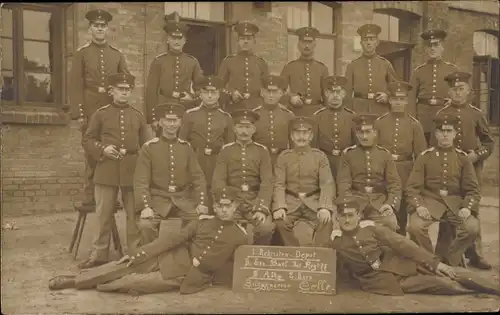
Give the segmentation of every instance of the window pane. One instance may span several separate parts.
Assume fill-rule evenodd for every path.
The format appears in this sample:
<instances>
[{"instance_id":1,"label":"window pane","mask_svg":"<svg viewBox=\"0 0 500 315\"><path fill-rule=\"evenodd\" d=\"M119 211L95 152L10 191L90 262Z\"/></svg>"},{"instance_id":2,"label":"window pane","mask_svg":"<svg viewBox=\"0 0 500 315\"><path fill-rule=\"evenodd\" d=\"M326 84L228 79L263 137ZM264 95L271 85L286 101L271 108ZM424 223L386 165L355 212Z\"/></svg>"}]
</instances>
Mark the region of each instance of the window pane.
<instances>
[{"instance_id":1,"label":"window pane","mask_svg":"<svg viewBox=\"0 0 500 315\"><path fill-rule=\"evenodd\" d=\"M291 29L297 29L303 27L309 26L309 21L308 2L296 2L294 3L286 3L287 7L287 27Z\"/></svg>"},{"instance_id":2,"label":"window pane","mask_svg":"<svg viewBox=\"0 0 500 315\"><path fill-rule=\"evenodd\" d=\"M43 42L24 41L24 71L50 72L51 72L51 61L49 47L49 43Z\"/></svg>"},{"instance_id":3,"label":"window pane","mask_svg":"<svg viewBox=\"0 0 500 315\"><path fill-rule=\"evenodd\" d=\"M335 54L334 47L334 39L325 39L319 38L315 41L317 41L315 53L315 59L324 63L327 67L329 71L329 75L334 73L334 52Z\"/></svg>"},{"instance_id":4,"label":"window pane","mask_svg":"<svg viewBox=\"0 0 500 315\"><path fill-rule=\"evenodd\" d=\"M317 28L321 33L326 34L333 34L333 8L324 4L316 2L312 2L312 26Z\"/></svg>"},{"instance_id":5,"label":"window pane","mask_svg":"<svg viewBox=\"0 0 500 315\"><path fill-rule=\"evenodd\" d=\"M182 2L181 5L181 12L179 12L182 17L195 18L195 3L193 2Z\"/></svg>"},{"instance_id":6,"label":"window pane","mask_svg":"<svg viewBox=\"0 0 500 315\"><path fill-rule=\"evenodd\" d=\"M25 73L25 84L24 88L25 94L24 100L31 102L53 103L53 95L51 87L51 74L31 73Z\"/></svg>"},{"instance_id":7,"label":"window pane","mask_svg":"<svg viewBox=\"0 0 500 315\"><path fill-rule=\"evenodd\" d=\"M2 54L1 67L2 69L13 70L13 43L12 39L10 39L2 38L0 44L1 42L1 49L3 56Z\"/></svg>"},{"instance_id":8,"label":"window pane","mask_svg":"<svg viewBox=\"0 0 500 315\"><path fill-rule=\"evenodd\" d=\"M224 2L196 2L196 18L199 19L208 20L213 21L224 22Z\"/></svg>"},{"instance_id":9,"label":"window pane","mask_svg":"<svg viewBox=\"0 0 500 315\"><path fill-rule=\"evenodd\" d=\"M2 81L0 85L1 87L0 92L1 100L6 100L10 101L14 100L14 91L15 91L14 87L14 83L13 72L11 71L2 70L1 75L2 73L2 77L1 79Z\"/></svg>"},{"instance_id":10,"label":"window pane","mask_svg":"<svg viewBox=\"0 0 500 315\"><path fill-rule=\"evenodd\" d=\"M5 37L9 37L12 38L12 31L13 27L12 18L12 10L2 8L1 11L1 24L2 24L0 28L1 30L1 36Z\"/></svg>"},{"instance_id":11,"label":"window pane","mask_svg":"<svg viewBox=\"0 0 500 315\"><path fill-rule=\"evenodd\" d=\"M23 10L23 31L24 39L29 39L44 40L49 41L51 38L51 29L50 24L52 20L51 19L52 14L49 12L33 11L27 10Z\"/></svg>"}]
</instances>

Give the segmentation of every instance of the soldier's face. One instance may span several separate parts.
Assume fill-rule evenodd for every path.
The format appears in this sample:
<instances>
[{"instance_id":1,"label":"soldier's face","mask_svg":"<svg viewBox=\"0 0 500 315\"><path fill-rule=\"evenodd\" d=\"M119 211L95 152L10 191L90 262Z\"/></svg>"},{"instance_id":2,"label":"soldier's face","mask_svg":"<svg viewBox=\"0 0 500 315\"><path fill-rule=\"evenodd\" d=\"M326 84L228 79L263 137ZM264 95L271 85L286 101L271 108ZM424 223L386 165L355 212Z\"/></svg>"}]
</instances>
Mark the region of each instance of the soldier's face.
<instances>
[{"instance_id":1,"label":"soldier's face","mask_svg":"<svg viewBox=\"0 0 500 315\"><path fill-rule=\"evenodd\" d=\"M442 42L440 41L437 42L429 43L426 45L426 52L431 59L441 58L443 54L444 50L444 47Z\"/></svg>"},{"instance_id":2,"label":"soldier's face","mask_svg":"<svg viewBox=\"0 0 500 315\"><path fill-rule=\"evenodd\" d=\"M463 82L459 82L457 86L454 86L449 89L449 95L451 99L454 103L462 104L468 101L468 99L470 92L470 87L467 83Z\"/></svg>"},{"instance_id":3,"label":"soldier's face","mask_svg":"<svg viewBox=\"0 0 500 315\"><path fill-rule=\"evenodd\" d=\"M291 138L296 148L297 147L304 147L308 146L311 142L313 138L313 133L311 129L306 129L308 130L293 130L291 133Z\"/></svg>"},{"instance_id":4,"label":"soldier's face","mask_svg":"<svg viewBox=\"0 0 500 315\"><path fill-rule=\"evenodd\" d=\"M177 52L181 52L186 42L186 40L184 36L180 37L176 36L167 35L167 43L170 50Z\"/></svg>"},{"instance_id":5,"label":"soldier's face","mask_svg":"<svg viewBox=\"0 0 500 315\"><path fill-rule=\"evenodd\" d=\"M405 112L407 104L408 104L408 97L404 96L403 98L402 96L396 97L392 97L392 95L389 99L389 102L391 106L391 111L397 113L401 113Z\"/></svg>"},{"instance_id":6,"label":"soldier's face","mask_svg":"<svg viewBox=\"0 0 500 315\"><path fill-rule=\"evenodd\" d=\"M439 147L447 148L452 146L454 140L456 136L456 132L454 127L452 126L448 126L444 125L440 128L437 128L435 132L436 139Z\"/></svg>"},{"instance_id":7,"label":"soldier's face","mask_svg":"<svg viewBox=\"0 0 500 315\"><path fill-rule=\"evenodd\" d=\"M217 89L213 90L201 89L200 92L200 96L205 106L212 107L217 105L220 95L220 91Z\"/></svg>"},{"instance_id":8,"label":"soldier's face","mask_svg":"<svg viewBox=\"0 0 500 315\"><path fill-rule=\"evenodd\" d=\"M255 42L255 37L251 35L244 35L238 37L238 46L240 51L252 51L254 47L256 40Z\"/></svg>"},{"instance_id":9,"label":"soldier's face","mask_svg":"<svg viewBox=\"0 0 500 315\"><path fill-rule=\"evenodd\" d=\"M361 146L372 146L375 142L375 140L377 136L377 132L372 125L365 125L358 128L356 130L356 136L358 141Z\"/></svg>"},{"instance_id":10,"label":"soldier's face","mask_svg":"<svg viewBox=\"0 0 500 315\"><path fill-rule=\"evenodd\" d=\"M325 89L325 94L326 104L331 107L336 108L340 107L341 106L346 95L346 91L341 87L337 86L330 89Z\"/></svg>"},{"instance_id":11,"label":"soldier's face","mask_svg":"<svg viewBox=\"0 0 500 315\"><path fill-rule=\"evenodd\" d=\"M251 140L253 135L255 132L255 125L250 123L236 123L234 127L234 131L237 138L239 140L243 142L247 142Z\"/></svg>"},{"instance_id":12,"label":"soldier's face","mask_svg":"<svg viewBox=\"0 0 500 315\"><path fill-rule=\"evenodd\" d=\"M179 130L182 121L181 118L176 115L166 115L160 119L159 124L162 129L164 135L168 137L171 137L176 136L178 130Z\"/></svg>"},{"instance_id":13,"label":"soldier's face","mask_svg":"<svg viewBox=\"0 0 500 315\"><path fill-rule=\"evenodd\" d=\"M269 105L274 105L278 104L284 92L280 89L270 89L262 88L261 91L261 95L264 101L264 104Z\"/></svg>"},{"instance_id":14,"label":"soldier's face","mask_svg":"<svg viewBox=\"0 0 500 315\"><path fill-rule=\"evenodd\" d=\"M362 49L364 53L368 53L369 54L374 53L379 43L378 37L376 36L364 36L366 37L362 37L361 42Z\"/></svg>"},{"instance_id":15,"label":"soldier's face","mask_svg":"<svg viewBox=\"0 0 500 315\"><path fill-rule=\"evenodd\" d=\"M106 22L102 21L95 21L89 24L89 31L92 36L94 40L101 41L105 40L108 32L108 25Z\"/></svg>"},{"instance_id":16,"label":"soldier's face","mask_svg":"<svg viewBox=\"0 0 500 315\"><path fill-rule=\"evenodd\" d=\"M130 96L132 90L129 84L125 83L120 83L115 86L112 86L110 91L113 98L114 102L119 104L123 103L127 103Z\"/></svg>"},{"instance_id":17,"label":"soldier's face","mask_svg":"<svg viewBox=\"0 0 500 315\"><path fill-rule=\"evenodd\" d=\"M215 202L214 205L214 210L218 217L219 218L224 221L229 221L233 220L236 210L237 206L237 202L225 202L223 203L219 202Z\"/></svg>"},{"instance_id":18,"label":"soldier's face","mask_svg":"<svg viewBox=\"0 0 500 315\"><path fill-rule=\"evenodd\" d=\"M342 211L338 213L337 218L341 230L346 231L351 231L357 228L361 218L361 216L357 209L351 208L347 208Z\"/></svg>"},{"instance_id":19,"label":"soldier's face","mask_svg":"<svg viewBox=\"0 0 500 315\"><path fill-rule=\"evenodd\" d=\"M299 40L298 43L298 48L302 56L310 56L314 54L314 52L316 45L316 41L309 41Z\"/></svg>"}]
</instances>

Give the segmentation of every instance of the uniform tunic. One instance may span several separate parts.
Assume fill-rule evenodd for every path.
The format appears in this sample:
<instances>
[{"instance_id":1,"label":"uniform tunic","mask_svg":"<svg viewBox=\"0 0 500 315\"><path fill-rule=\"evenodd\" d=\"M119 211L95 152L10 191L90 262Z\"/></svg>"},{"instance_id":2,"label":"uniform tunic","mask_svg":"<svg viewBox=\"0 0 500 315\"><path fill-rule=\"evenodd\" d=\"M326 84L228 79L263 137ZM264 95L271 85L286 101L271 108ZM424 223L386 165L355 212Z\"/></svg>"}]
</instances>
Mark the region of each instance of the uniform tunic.
<instances>
[{"instance_id":1,"label":"uniform tunic","mask_svg":"<svg viewBox=\"0 0 500 315\"><path fill-rule=\"evenodd\" d=\"M398 81L395 71L391 63L386 59L378 55L369 56L363 55L348 64L345 75L347 79L347 83L345 87L347 92L346 103L357 113L372 113L380 115L389 110L388 104L383 104L375 102L375 93L380 92L388 94L387 84L393 82Z\"/></svg>"},{"instance_id":2,"label":"uniform tunic","mask_svg":"<svg viewBox=\"0 0 500 315\"><path fill-rule=\"evenodd\" d=\"M203 76L203 72L197 59L189 54L181 53L168 52L159 55L154 59L150 67L146 87L145 105L147 121L150 124L160 117L155 117L154 110L156 106L170 100L182 98L182 93L187 93L191 94L191 88L192 82L198 82ZM179 93L179 96L174 95L174 93Z\"/></svg>"}]
</instances>

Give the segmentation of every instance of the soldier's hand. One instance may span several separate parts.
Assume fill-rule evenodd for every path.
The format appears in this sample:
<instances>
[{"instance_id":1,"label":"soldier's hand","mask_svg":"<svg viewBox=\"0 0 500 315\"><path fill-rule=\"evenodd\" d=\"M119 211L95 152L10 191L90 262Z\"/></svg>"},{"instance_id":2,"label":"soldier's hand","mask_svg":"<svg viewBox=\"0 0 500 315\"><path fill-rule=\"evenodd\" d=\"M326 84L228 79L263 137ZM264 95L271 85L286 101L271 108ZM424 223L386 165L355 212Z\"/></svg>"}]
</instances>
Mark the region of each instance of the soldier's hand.
<instances>
[{"instance_id":1,"label":"soldier's hand","mask_svg":"<svg viewBox=\"0 0 500 315\"><path fill-rule=\"evenodd\" d=\"M393 209L390 205L386 204L384 204L378 209L379 213L383 216L388 216L392 214L393 214Z\"/></svg>"},{"instance_id":2,"label":"soldier's hand","mask_svg":"<svg viewBox=\"0 0 500 315\"><path fill-rule=\"evenodd\" d=\"M194 100L194 99L190 93L184 93L184 96L179 100L191 101L189 100Z\"/></svg>"},{"instance_id":3,"label":"soldier's hand","mask_svg":"<svg viewBox=\"0 0 500 315\"><path fill-rule=\"evenodd\" d=\"M207 214L208 214L209 209L208 208L208 207L202 204L200 204L196 207L196 211L198 215Z\"/></svg>"},{"instance_id":4,"label":"soldier's hand","mask_svg":"<svg viewBox=\"0 0 500 315\"><path fill-rule=\"evenodd\" d=\"M141 211L140 218L143 219L152 219L154 216L154 212L150 207L146 207Z\"/></svg>"},{"instance_id":5,"label":"soldier's hand","mask_svg":"<svg viewBox=\"0 0 500 315\"><path fill-rule=\"evenodd\" d=\"M129 255L124 255L121 259L116 262L117 265L125 263L128 263L131 259Z\"/></svg>"},{"instance_id":6,"label":"soldier's hand","mask_svg":"<svg viewBox=\"0 0 500 315\"><path fill-rule=\"evenodd\" d=\"M303 102L300 96L298 95L294 95L290 97L290 103L294 106L299 106L303 105Z\"/></svg>"},{"instance_id":7,"label":"soldier's hand","mask_svg":"<svg viewBox=\"0 0 500 315\"><path fill-rule=\"evenodd\" d=\"M386 93L382 92L377 92L375 96L376 96L375 98L376 102L381 103L387 103L388 99L388 95Z\"/></svg>"},{"instance_id":8,"label":"soldier's hand","mask_svg":"<svg viewBox=\"0 0 500 315\"><path fill-rule=\"evenodd\" d=\"M266 219L266 215L263 213L259 211L258 211L253 214L252 219L260 221L260 223L264 223Z\"/></svg>"},{"instance_id":9,"label":"soldier's hand","mask_svg":"<svg viewBox=\"0 0 500 315\"><path fill-rule=\"evenodd\" d=\"M231 95L233 102L237 102L242 99L243 99L243 95L237 90L236 90L234 91L233 91Z\"/></svg>"},{"instance_id":10,"label":"soldier's hand","mask_svg":"<svg viewBox=\"0 0 500 315\"><path fill-rule=\"evenodd\" d=\"M449 98L444 98L444 105L442 106L447 106L451 104L452 100Z\"/></svg>"},{"instance_id":11,"label":"soldier's hand","mask_svg":"<svg viewBox=\"0 0 500 315\"><path fill-rule=\"evenodd\" d=\"M440 262L437 267L436 272L439 276L443 276L448 277L454 280L458 277L457 276L454 269L452 267Z\"/></svg>"},{"instance_id":12,"label":"soldier's hand","mask_svg":"<svg viewBox=\"0 0 500 315\"><path fill-rule=\"evenodd\" d=\"M331 221L331 212L328 210L323 208L318 211L317 216L318 220L322 223L325 224Z\"/></svg>"},{"instance_id":13,"label":"soldier's hand","mask_svg":"<svg viewBox=\"0 0 500 315\"><path fill-rule=\"evenodd\" d=\"M157 121L153 121L151 124L151 128L155 133L158 130L159 126L159 122Z\"/></svg>"},{"instance_id":14,"label":"soldier's hand","mask_svg":"<svg viewBox=\"0 0 500 315\"><path fill-rule=\"evenodd\" d=\"M278 210L273 213L273 219L278 220L280 219L285 220L286 218L286 210L282 208Z\"/></svg>"},{"instance_id":15,"label":"soldier's hand","mask_svg":"<svg viewBox=\"0 0 500 315\"><path fill-rule=\"evenodd\" d=\"M77 119L77 121L81 126L85 125L86 121L86 119L82 117L81 117Z\"/></svg>"},{"instance_id":16,"label":"soldier's hand","mask_svg":"<svg viewBox=\"0 0 500 315\"><path fill-rule=\"evenodd\" d=\"M476 163L479 157L478 156L474 150L469 150L468 154L468 158L469 160L472 164Z\"/></svg>"},{"instance_id":17,"label":"soldier's hand","mask_svg":"<svg viewBox=\"0 0 500 315\"><path fill-rule=\"evenodd\" d=\"M198 267L200 264L199 260L195 257L193 257L192 262L192 263L194 267Z\"/></svg>"},{"instance_id":18,"label":"soldier's hand","mask_svg":"<svg viewBox=\"0 0 500 315\"><path fill-rule=\"evenodd\" d=\"M120 152L118 151L114 145L108 145L108 146L104 148L103 152L105 156L113 160L117 160L121 158Z\"/></svg>"},{"instance_id":19,"label":"soldier's hand","mask_svg":"<svg viewBox=\"0 0 500 315\"><path fill-rule=\"evenodd\" d=\"M458 215L461 219L465 221L471 214L471 211L467 208L461 208L458 213Z\"/></svg>"},{"instance_id":20,"label":"soldier's hand","mask_svg":"<svg viewBox=\"0 0 500 315\"><path fill-rule=\"evenodd\" d=\"M427 208L423 206L420 206L416 208L416 213L417 211L418 216L424 219L428 220L432 219L432 218Z\"/></svg>"}]
</instances>

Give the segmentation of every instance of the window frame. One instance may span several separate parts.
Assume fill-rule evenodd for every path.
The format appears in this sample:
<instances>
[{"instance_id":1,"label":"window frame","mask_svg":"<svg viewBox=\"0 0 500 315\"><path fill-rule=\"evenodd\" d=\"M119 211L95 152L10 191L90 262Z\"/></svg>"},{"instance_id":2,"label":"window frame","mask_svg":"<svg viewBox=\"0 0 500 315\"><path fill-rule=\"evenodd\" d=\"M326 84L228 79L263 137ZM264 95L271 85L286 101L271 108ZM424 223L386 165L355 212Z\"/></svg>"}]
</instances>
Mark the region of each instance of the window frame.
<instances>
[{"instance_id":1,"label":"window frame","mask_svg":"<svg viewBox=\"0 0 500 315\"><path fill-rule=\"evenodd\" d=\"M2 9L9 9L12 13L12 22L13 76L15 85L14 100L10 101L6 100L2 100L1 107L8 110L24 110L39 109L57 111L62 111L65 106L66 93L65 88L65 64L66 60L65 55L66 21L64 14L67 5L63 5L54 3L28 3L16 4L11 3L2 5ZM50 83L54 101L50 103L33 101L27 101L24 96L26 88L23 78L25 74L24 57L24 46L23 11L26 10L44 12L50 12L55 20L54 25L52 41L46 41L52 45L51 82Z\"/></svg>"}]
</instances>

